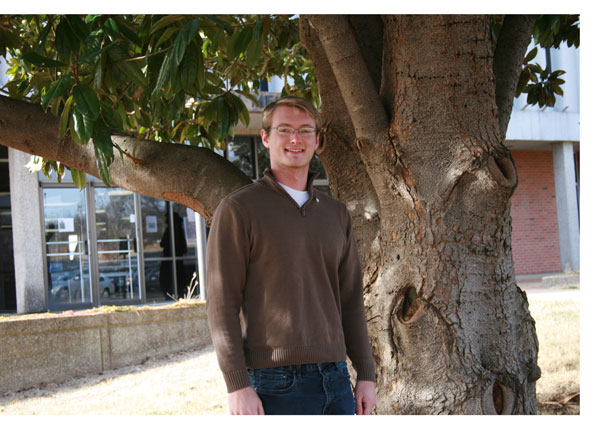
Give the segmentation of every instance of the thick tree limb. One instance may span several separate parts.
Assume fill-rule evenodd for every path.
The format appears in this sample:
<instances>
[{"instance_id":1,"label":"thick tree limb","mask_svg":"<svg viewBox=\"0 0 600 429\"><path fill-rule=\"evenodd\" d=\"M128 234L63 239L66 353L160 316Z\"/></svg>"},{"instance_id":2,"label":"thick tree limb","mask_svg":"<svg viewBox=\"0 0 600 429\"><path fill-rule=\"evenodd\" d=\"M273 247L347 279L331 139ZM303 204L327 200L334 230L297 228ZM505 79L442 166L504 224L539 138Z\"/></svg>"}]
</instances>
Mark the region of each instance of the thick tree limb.
<instances>
[{"instance_id":1,"label":"thick tree limb","mask_svg":"<svg viewBox=\"0 0 600 429\"><path fill-rule=\"evenodd\" d=\"M356 35L356 39L374 85L377 90L381 91L382 69L383 45L384 23L379 15L350 15L348 18L351 26Z\"/></svg>"},{"instance_id":2,"label":"thick tree limb","mask_svg":"<svg viewBox=\"0 0 600 429\"><path fill-rule=\"evenodd\" d=\"M170 200L184 205L200 213L209 221L221 198L236 189L251 182L248 178L232 164L209 149L173 144L148 141L142 141L135 150L135 157L141 161L140 165L135 165L125 157L122 161L118 152L115 148L115 160L110 167L111 177L114 185L149 196ZM92 142L84 146L75 145L70 138L59 139L58 134L58 118L48 113L44 113L40 106L0 96L0 144L49 159L57 160L68 166L98 177ZM136 143L136 138L125 136L112 136L113 141L129 153L133 153Z\"/></svg>"},{"instance_id":3,"label":"thick tree limb","mask_svg":"<svg viewBox=\"0 0 600 429\"><path fill-rule=\"evenodd\" d=\"M338 15L316 15L308 17L310 23L315 29L324 49L352 120L356 135L359 140L372 140L374 136L379 136L388 130L388 118L377 90L371 77L347 17Z\"/></svg>"},{"instance_id":4,"label":"thick tree limb","mask_svg":"<svg viewBox=\"0 0 600 429\"><path fill-rule=\"evenodd\" d=\"M503 24L494 55L494 61L493 70L496 82L496 102L498 109L498 121L502 140L504 140L512 111L513 103L524 57L528 46L531 40L531 32L537 18L535 15L506 15Z\"/></svg>"}]
</instances>

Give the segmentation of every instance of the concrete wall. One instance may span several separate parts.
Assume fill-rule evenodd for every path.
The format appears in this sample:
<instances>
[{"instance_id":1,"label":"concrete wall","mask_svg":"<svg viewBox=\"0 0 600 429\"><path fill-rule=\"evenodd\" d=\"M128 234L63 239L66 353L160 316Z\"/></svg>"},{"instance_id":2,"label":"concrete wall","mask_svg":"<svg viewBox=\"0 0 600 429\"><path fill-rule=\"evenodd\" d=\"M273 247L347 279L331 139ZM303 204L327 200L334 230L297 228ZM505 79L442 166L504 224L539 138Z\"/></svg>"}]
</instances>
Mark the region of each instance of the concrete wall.
<instances>
[{"instance_id":1,"label":"concrete wall","mask_svg":"<svg viewBox=\"0 0 600 429\"><path fill-rule=\"evenodd\" d=\"M167 355L174 352L211 345L205 304L186 306L145 307L135 310L91 314L83 312L70 315L40 315L4 320L0 320L0 393L38 386L42 383L60 382L75 377L141 363L147 358Z\"/></svg>"},{"instance_id":2,"label":"concrete wall","mask_svg":"<svg viewBox=\"0 0 600 429\"><path fill-rule=\"evenodd\" d=\"M518 185L511 199L512 235L512 248L516 274L550 273L562 271L553 168L553 157L552 152L535 151L511 151L517 169L518 179Z\"/></svg>"}]
</instances>

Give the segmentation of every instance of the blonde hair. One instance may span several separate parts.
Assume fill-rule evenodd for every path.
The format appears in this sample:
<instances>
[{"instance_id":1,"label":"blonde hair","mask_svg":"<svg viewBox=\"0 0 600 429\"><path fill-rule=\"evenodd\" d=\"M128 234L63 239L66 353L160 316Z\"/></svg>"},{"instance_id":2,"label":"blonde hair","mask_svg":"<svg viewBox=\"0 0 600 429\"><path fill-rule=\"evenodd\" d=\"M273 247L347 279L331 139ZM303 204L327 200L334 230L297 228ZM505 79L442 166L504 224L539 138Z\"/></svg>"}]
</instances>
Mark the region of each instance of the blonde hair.
<instances>
[{"instance_id":1,"label":"blonde hair","mask_svg":"<svg viewBox=\"0 0 600 429\"><path fill-rule=\"evenodd\" d=\"M277 107L282 106L296 107L302 110L315 120L315 124L317 132L321 129L321 119L318 111L310 101L300 97L290 96L285 97L282 97L272 102L266 106L263 112L262 126L266 131L270 130L272 123L272 117L274 112Z\"/></svg>"}]
</instances>

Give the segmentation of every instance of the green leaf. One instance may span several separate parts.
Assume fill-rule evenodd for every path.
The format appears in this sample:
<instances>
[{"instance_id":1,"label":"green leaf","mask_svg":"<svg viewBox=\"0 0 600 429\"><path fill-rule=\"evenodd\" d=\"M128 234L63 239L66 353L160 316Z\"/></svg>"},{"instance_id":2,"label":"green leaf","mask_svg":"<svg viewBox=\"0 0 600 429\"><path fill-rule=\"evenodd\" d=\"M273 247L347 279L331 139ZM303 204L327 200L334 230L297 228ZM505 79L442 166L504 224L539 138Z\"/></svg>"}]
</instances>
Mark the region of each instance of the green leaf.
<instances>
[{"instance_id":1,"label":"green leaf","mask_svg":"<svg viewBox=\"0 0 600 429\"><path fill-rule=\"evenodd\" d=\"M100 111L100 104L97 96L95 92L89 86L82 84L73 86L73 95L75 100L75 104L78 110L84 115L94 120L98 118Z\"/></svg>"},{"instance_id":2,"label":"green leaf","mask_svg":"<svg viewBox=\"0 0 600 429\"><path fill-rule=\"evenodd\" d=\"M109 127L114 130L123 130L123 123L120 115L117 109L113 107L110 103L103 101L101 104L101 115L104 120Z\"/></svg>"},{"instance_id":3,"label":"green leaf","mask_svg":"<svg viewBox=\"0 0 600 429\"><path fill-rule=\"evenodd\" d=\"M127 49L120 44L119 44L110 49L109 54L110 59L114 62L117 69L124 74L128 81L130 81L140 86L147 86L146 77L142 71L139 64L135 61L131 61Z\"/></svg>"},{"instance_id":4,"label":"green leaf","mask_svg":"<svg viewBox=\"0 0 600 429\"><path fill-rule=\"evenodd\" d=\"M95 146L95 150L98 172L100 177L104 184L111 187L111 181L110 177L109 164L102 153Z\"/></svg>"},{"instance_id":5,"label":"green leaf","mask_svg":"<svg viewBox=\"0 0 600 429\"><path fill-rule=\"evenodd\" d=\"M71 108L73 100L73 96L69 96L62 111L59 124L59 135L61 138L65 136L66 131L68 127L70 116L71 118Z\"/></svg>"},{"instance_id":6,"label":"green leaf","mask_svg":"<svg viewBox=\"0 0 600 429\"><path fill-rule=\"evenodd\" d=\"M185 19L185 15L167 15L167 16L160 18L157 22L152 25L152 30L151 28L150 34L153 34L159 30L164 27L175 23L181 21Z\"/></svg>"},{"instance_id":7,"label":"green leaf","mask_svg":"<svg viewBox=\"0 0 600 429\"><path fill-rule=\"evenodd\" d=\"M44 67L63 67L67 65L64 63L50 58L44 57L39 54L35 52L29 52L22 55L22 58L26 61L34 65Z\"/></svg>"},{"instance_id":8,"label":"green leaf","mask_svg":"<svg viewBox=\"0 0 600 429\"><path fill-rule=\"evenodd\" d=\"M118 26L116 21L112 18L108 18L105 22L103 27L109 36L112 42L120 38L120 35Z\"/></svg>"},{"instance_id":9,"label":"green leaf","mask_svg":"<svg viewBox=\"0 0 600 429\"><path fill-rule=\"evenodd\" d=\"M205 69L203 49L199 49L198 52L197 61L198 59L197 72L197 90L199 91L203 90L204 87L206 83L206 74Z\"/></svg>"},{"instance_id":10,"label":"green leaf","mask_svg":"<svg viewBox=\"0 0 600 429\"><path fill-rule=\"evenodd\" d=\"M173 67L177 67L181 62L188 46L195 34L197 34L199 27L199 22L197 18L193 20L188 22L184 27L178 34L175 40L172 52L173 52Z\"/></svg>"},{"instance_id":11,"label":"green leaf","mask_svg":"<svg viewBox=\"0 0 600 429\"><path fill-rule=\"evenodd\" d=\"M146 78L144 74L141 70L139 65L136 62L124 60L116 64L117 68L122 71L125 76L131 81L136 84L142 87L146 85Z\"/></svg>"},{"instance_id":12,"label":"green leaf","mask_svg":"<svg viewBox=\"0 0 600 429\"><path fill-rule=\"evenodd\" d=\"M192 86L196 83L198 74L197 66L198 68L197 49L194 44L190 44L187 49L182 61L179 67L178 72L180 76L180 81L182 86L184 90L191 92Z\"/></svg>"},{"instance_id":13,"label":"green leaf","mask_svg":"<svg viewBox=\"0 0 600 429\"><path fill-rule=\"evenodd\" d=\"M249 44L252 39L253 28L247 26L242 29L234 44L234 55L236 57L246 50Z\"/></svg>"},{"instance_id":14,"label":"green leaf","mask_svg":"<svg viewBox=\"0 0 600 429\"><path fill-rule=\"evenodd\" d=\"M219 26L227 31L227 33L231 35L234 31L232 26L228 23L213 15L207 15L204 17L215 23Z\"/></svg>"},{"instance_id":15,"label":"green leaf","mask_svg":"<svg viewBox=\"0 0 600 429\"><path fill-rule=\"evenodd\" d=\"M237 112L239 112L240 119L245 126L248 127L250 122L250 119L248 110L245 104L239 97L232 94L231 99L232 103L235 104Z\"/></svg>"},{"instance_id":16,"label":"green leaf","mask_svg":"<svg viewBox=\"0 0 600 429\"><path fill-rule=\"evenodd\" d=\"M171 52L169 52L164 58L158 77L156 84L151 96L154 98L160 97L162 88L164 87L167 81L170 74L171 62Z\"/></svg>"},{"instance_id":17,"label":"green leaf","mask_svg":"<svg viewBox=\"0 0 600 429\"><path fill-rule=\"evenodd\" d=\"M103 16L104 15L98 14L88 14L85 19L86 24L89 24L94 22L99 18Z\"/></svg>"},{"instance_id":18,"label":"green leaf","mask_svg":"<svg viewBox=\"0 0 600 429\"><path fill-rule=\"evenodd\" d=\"M69 127L70 135L73 141L78 145L82 146L87 144L87 141L83 140L77 133L75 130L75 110L72 117L74 119L70 121Z\"/></svg>"},{"instance_id":19,"label":"green leaf","mask_svg":"<svg viewBox=\"0 0 600 429\"><path fill-rule=\"evenodd\" d=\"M108 50L116 44L116 40L107 44L103 47L100 49L93 51L91 51L76 61L76 63L89 63L95 61L99 55Z\"/></svg>"},{"instance_id":20,"label":"green leaf","mask_svg":"<svg viewBox=\"0 0 600 429\"><path fill-rule=\"evenodd\" d=\"M247 64L248 68L253 68L256 64L262 53L263 48L263 44L262 37L258 39L253 39L249 44L247 52Z\"/></svg>"},{"instance_id":21,"label":"green leaf","mask_svg":"<svg viewBox=\"0 0 600 429\"><path fill-rule=\"evenodd\" d=\"M79 142L75 141L78 143L86 144L92 137L94 125L94 121L89 117L84 115L79 111L76 108L73 112L73 129L77 135Z\"/></svg>"},{"instance_id":22,"label":"green leaf","mask_svg":"<svg viewBox=\"0 0 600 429\"><path fill-rule=\"evenodd\" d=\"M62 19L55 29L56 48L58 53L58 58L63 61L68 63L70 60L71 52L77 53L79 49L79 42L76 37L66 19Z\"/></svg>"},{"instance_id":23,"label":"green leaf","mask_svg":"<svg viewBox=\"0 0 600 429\"><path fill-rule=\"evenodd\" d=\"M74 34L81 42L84 42L87 37L89 33L89 29L84 21L77 15L66 15L66 20Z\"/></svg>"},{"instance_id":24,"label":"green leaf","mask_svg":"<svg viewBox=\"0 0 600 429\"><path fill-rule=\"evenodd\" d=\"M103 73L103 69L104 61L98 61L94 70L93 80L93 84L94 88L100 88L104 85L102 83Z\"/></svg>"},{"instance_id":25,"label":"green leaf","mask_svg":"<svg viewBox=\"0 0 600 429\"><path fill-rule=\"evenodd\" d=\"M54 99L62 96L70 89L74 82L72 75L70 73L53 83L45 94L41 98L43 110L47 110L48 104Z\"/></svg>"},{"instance_id":26,"label":"green leaf","mask_svg":"<svg viewBox=\"0 0 600 429\"><path fill-rule=\"evenodd\" d=\"M78 189L81 190L85 187L86 181L86 173L82 171L72 168L70 168L72 178L73 182Z\"/></svg>"},{"instance_id":27,"label":"green leaf","mask_svg":"<svg viewBox=\"0 0 600 429\"><path fill-rule=\"evenodd\" d=\"M131 30L127 24L125 23L121 17L118 17L118 19L116 19L117 25L121 33L128 39L136 45L138 46L142 45L142 41L141 40L135 32Z\"/></svg>"},{"instance_id":28,"label":"green leaf","mask_svg":"<svg viewBox=\"0 0 600 429\"><path fill-rule=\"evenodd\" d=\"M537 55L538 49L537 51L537 47L534 47L526 56L524 60L524 63L528 63L534 59Z\"/></svg>"},{"instance_id":29,"label":"green leaf","mask_svg":"<svg viewBox=\"0 0 600 429\"><path fill-rule=\"evenodd\" d=\"M9 30L9 29L0 26L0 55L4 56L7 48L12 49L16 48L20 46L20 40L18 34Z\"/></svg>"},{"instance_id":30,"label":"green leaf","mask_svg":"<svg viewBox=\"0 0 600 429\"><path fill-rule=\"evenodd\" d=\"M168 27L163 33L155 45L155 47L158 47L173 36L173 34L179 30L179 28L177 27Z\"/></svg>"},{"instance_id":31,"label":"green leaf","mask_svg":"<svg viewBox=\"0 0 600 429\"><path fill-rule=\"evenodd\" d=\"M101 151L104 154L109 166L114 156L113 151L113 146L112 142L109 128L105 124L102 118L97 119L94 123L93 133L92 136L94 147Z\"/></svg>"}]
</instances>

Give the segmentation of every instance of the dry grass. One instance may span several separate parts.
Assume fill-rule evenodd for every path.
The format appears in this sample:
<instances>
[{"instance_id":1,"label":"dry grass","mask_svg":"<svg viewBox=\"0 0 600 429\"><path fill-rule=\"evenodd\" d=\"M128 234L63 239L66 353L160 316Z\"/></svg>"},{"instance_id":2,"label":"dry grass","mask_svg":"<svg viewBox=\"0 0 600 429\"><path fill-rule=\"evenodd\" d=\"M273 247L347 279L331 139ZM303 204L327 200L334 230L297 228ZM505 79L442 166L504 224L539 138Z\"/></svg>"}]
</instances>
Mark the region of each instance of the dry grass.
<instances>
[{"instance_id":1,"label":"dry grass","mask_svg":"<svg viewBox=\"0 0 600 429\"><path fill-rule=\"evenodd\" d=\"M0 395L0 415L169 415L215 415L227 413L226 389L212 348L175 354L163 359L153 360L134 366L75 379L61 384L51 384L19 392ZM575 301L541 301L530 298L530 310L536 321L540 347L538 363L542 370L542 376L537 385L540 414L579 414L579 406L563 406L548 404L562 400L570 393L579 391L579 303Z\"/></svg>"},{"instance_id":2,"label":"dry grass","mask_svg":"<svg viewBox=\"0 0 600 429\"><path fill-rule=\"evenodd\" d=\"M560 405L560 402L572 394L580 391L580 329L579 302L574 300L562 301L542 301L530 300L530 311L536 322L539 345L538 363L543 373L537 384L537 395L540 414L579 414L579 401L571 405Z\"/></svg>"},{"instance_id":3,"label":"dry grass","mask_svg":"<svg viewBox=\"0 0 600 429\"><path fill-rule=\"evenodd\" d=\"M0 414L15 415L186 415L194 414L214 415L227 413L226 389L212 347L207 349L178 353L159 360L151 360L139 365L74 379L62 384L49 384L41 387L0 396Z\"/></svg>"}]
</instances>

